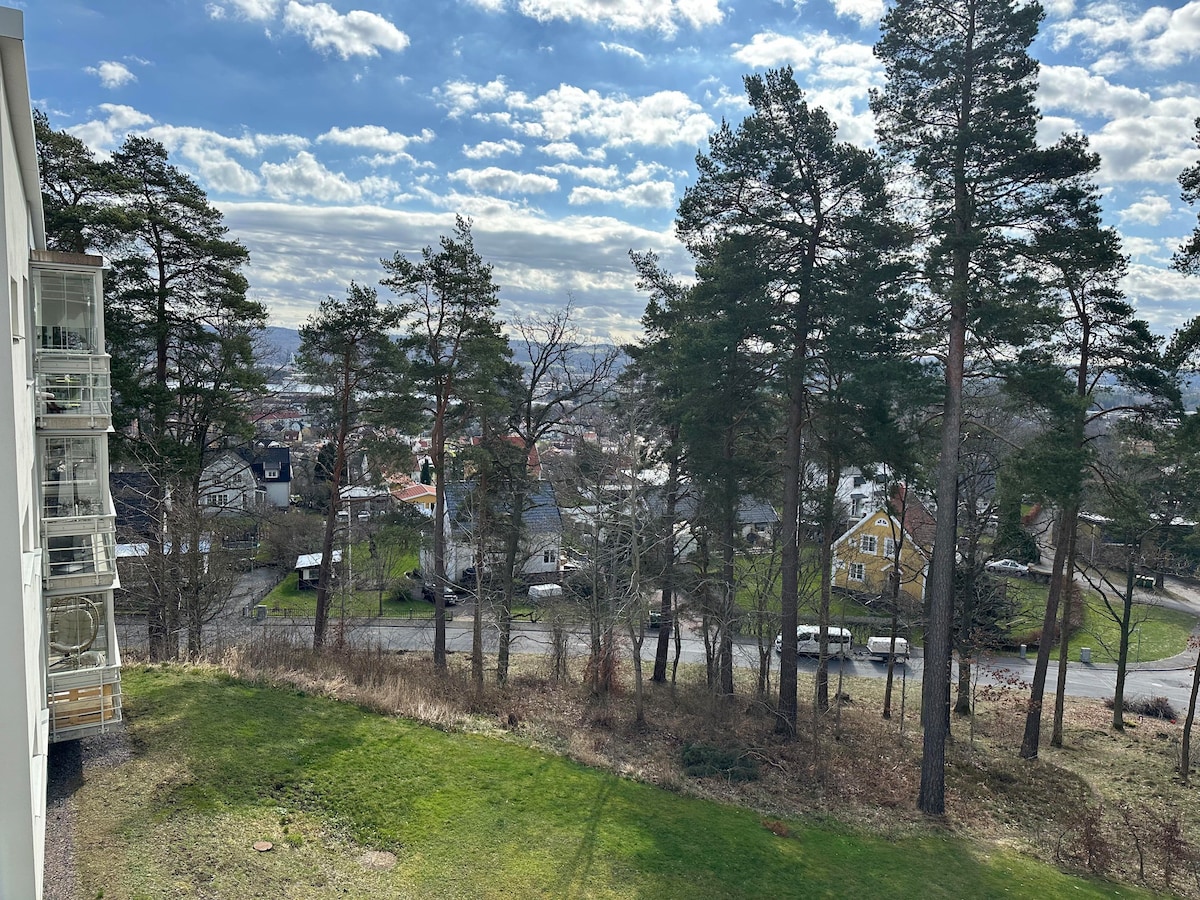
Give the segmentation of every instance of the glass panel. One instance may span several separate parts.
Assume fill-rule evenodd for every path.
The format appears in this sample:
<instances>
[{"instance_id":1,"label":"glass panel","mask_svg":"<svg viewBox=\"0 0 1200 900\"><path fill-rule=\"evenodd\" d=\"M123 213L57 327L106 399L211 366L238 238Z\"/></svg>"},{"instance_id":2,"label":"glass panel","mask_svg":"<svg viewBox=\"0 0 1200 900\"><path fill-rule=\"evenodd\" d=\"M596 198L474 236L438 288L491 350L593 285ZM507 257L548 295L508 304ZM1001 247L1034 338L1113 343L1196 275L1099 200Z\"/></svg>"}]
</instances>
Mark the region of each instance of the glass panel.
<instances>
[{"instance_id":1,"label":"glass panel","mask_svg":"<svg viewBox=\"0 0 1200 900\"><path fill-rule=\"evenodd\" d=\"M46 601L49 671L53 673L103 666L109 661L107 624L108 606L106 594L101 593L52 598Z\"/></svg>"},{"instance_id":2,"label":"glass panel","mask_svg":"<svg viewBox=\"0 0 1200 900\"><path fill-rule=\"evenodd\" d=\"M96 533L82 535L48 536L46 552L50 578L112 573L115 554L115 539L112 533Z\"/></svg>"},{"instance_id":3,"label":"glass panel","mask_svg":"<svg viewBox=\"0 0 1200 900\"><path fill-rule=\"evenodd\" d=\"M101 469L101 438L80 436L60 437L47 436L40 438L41 448L43 495L43 513L46 518L57 518L102 515L103 486L99 476Z\"/></svg>"},{"instance_id":4,"label":"glass panel","mask_svg":"<svg viewBox=\"0 0 1200 900\"><path fill-rule=\"evenodd\" d=\"M42 373L37 376L41 416L73 416L106 417L110 416L111 396L110 379L107 373Z\"/></svg>"},{"instance_id":5,"label":"glass panel","mask_svg":"<svg viewBox=\"0 0 1200 900\"><path fill-rule=\"evenodd\" d=\"M41 350L87 352L97 352L96 277L90 274L63 271L35 270L35 307L37 319L37 348Z\"/></svg>"}]
</instances>

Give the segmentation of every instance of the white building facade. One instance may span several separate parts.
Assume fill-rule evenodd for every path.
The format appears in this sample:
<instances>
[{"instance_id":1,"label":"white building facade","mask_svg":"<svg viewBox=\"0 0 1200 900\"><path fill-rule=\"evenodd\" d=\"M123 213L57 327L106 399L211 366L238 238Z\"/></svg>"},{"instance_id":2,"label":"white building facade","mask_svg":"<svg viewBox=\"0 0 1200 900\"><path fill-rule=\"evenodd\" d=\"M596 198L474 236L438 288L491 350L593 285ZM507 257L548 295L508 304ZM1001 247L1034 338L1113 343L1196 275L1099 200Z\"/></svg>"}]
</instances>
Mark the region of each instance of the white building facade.
<instances>
[{"instance_id":1,"label":"white building facade","mask_svg":"<svg viewBox=\"0 0 1200 900\"><path fill-rule=\"evenodd\" d=\"M6 321L11 341L0 340L0 573L5 589L0 594L0 833L0 899L42 897L48 748L53 741L77 738L111 726L120 718L119 656L112 616L112 592L115 578L114 517L107 476L107 432L110 426L108 359L103 346L102 258L47 252L23 42L23 16L18 10L0 8L0 202L3 208L0 277L8 292L0 318Z\"/></svg>"}]
</instances>

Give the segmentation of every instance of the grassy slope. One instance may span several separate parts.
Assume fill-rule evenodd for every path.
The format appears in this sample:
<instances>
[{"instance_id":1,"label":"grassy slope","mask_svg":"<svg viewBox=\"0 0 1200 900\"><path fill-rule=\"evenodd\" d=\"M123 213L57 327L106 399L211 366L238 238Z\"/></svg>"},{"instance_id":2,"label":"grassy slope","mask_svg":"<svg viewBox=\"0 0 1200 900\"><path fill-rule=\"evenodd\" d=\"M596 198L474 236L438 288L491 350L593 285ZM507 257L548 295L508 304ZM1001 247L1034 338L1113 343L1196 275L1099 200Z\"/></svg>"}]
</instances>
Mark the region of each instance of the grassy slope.
<instances>
[{"instance_id":1,"label":"grassy slope","mask_svg":"<svg viewBox=\"0 0 1200 900\"><path fill-rule=\"evenodd\" d=\"M662 791L491 737L445 732L369 713L351 705L246 683L198 670L130 669L124 679L130 732L138 752L131 762L95 773L78 793L82 896L112 898L195 897L706 897L846 896L859 892L923 898L1013 896L1039 897L1144 896L1131 889L1082 881L1009 853L991 853L951 836L887 840L790 821L786 838L772 833L755 813ZM356 860L366 849L391 850L400 862L388 872L367 871ZM250 844L262 838L276 843L272 853L255 854Z\"/></svg>"}]
</instances>

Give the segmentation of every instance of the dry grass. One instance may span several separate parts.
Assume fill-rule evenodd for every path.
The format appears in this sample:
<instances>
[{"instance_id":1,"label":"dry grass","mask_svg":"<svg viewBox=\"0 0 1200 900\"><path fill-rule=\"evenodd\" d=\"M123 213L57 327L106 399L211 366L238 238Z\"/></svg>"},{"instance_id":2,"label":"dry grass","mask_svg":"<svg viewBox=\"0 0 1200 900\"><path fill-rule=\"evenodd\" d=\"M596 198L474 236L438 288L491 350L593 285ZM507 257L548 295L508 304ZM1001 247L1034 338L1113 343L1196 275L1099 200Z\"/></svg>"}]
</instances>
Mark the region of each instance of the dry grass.
<instances>
[{"instance_id":1,"label":"dry grass","mask_svg":"<svg viewBox=\"0 0 1200 900\"><path fill-rule=\"evenodd\" d=\"M1048 748L1049 721L1041 760L1030 763L1017 758L1024 718L1024 689L999 690L978 707L974 725L956 718L948 759L948 814L942 823L930 823L914 810L919 776L918 688L910 684L902 734L897 680L893 720L882 720L882 681L847 678L843 688L850 701L814 720L809 707L802 708L800 733L790 741L775 734L771 707L754 700L751 673L743 673L734 698L715 698L705 686L703 670L683 666L676 686L647 684L644 725L634 723L627 666L620 671L616 689L603 699L591 696L575 663L566 682L552 681L550 660L515 656L508 686L501 688L489 679L480 691L471 683L469 658L452 654L447 673L437 675L427 654L398 654L369 650L318 654L283 643L264 642L228 652L219 665L235 675L348 701L384 714L414 719L442 729L491 733L675 791L751 807L768 822L784 819L833 820L875 833L896 836L945 828L991 846L1014 848L1073 871L1088 872L1200 898L1198 789L1181 785L1176 774L1180 726L1148 719L1118 734L1108 727L1111 714L1099 701L1069 700L1065 750ZM737 783L719 778L693 779L682 773L681 750L688 742L702 742L755 757L758 780ZM811 696L812 684L802 678L800 698Z\"/></svg>"}]
</instances>

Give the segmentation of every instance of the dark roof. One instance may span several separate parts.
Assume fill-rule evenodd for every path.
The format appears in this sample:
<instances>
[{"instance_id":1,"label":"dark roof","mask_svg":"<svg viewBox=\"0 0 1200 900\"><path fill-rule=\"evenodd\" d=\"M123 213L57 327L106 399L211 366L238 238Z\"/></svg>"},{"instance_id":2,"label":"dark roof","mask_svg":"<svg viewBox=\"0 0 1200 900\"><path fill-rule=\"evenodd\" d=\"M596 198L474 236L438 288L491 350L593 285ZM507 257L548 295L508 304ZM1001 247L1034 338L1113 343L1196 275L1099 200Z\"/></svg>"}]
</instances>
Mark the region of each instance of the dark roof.
<instances>
[{"instance_id":1,"label":"dark roof","mask_svg":"<svg viewBox=\"0 0 1200 900\"><path fill-rule=\"evenodd\" d=\"M258 451L247 448L239 449L238 454L249 463L256 479L261 482L267 480L265 476L265 470L270 463L270 468L278 468L279 475L270 481L286 482L291 481L290 463L290 448L284 446L276 447L272 446Z\"/></svg>"},{"instance_id":2,"label":"dark roof","mask_svg":"<svg viewBox=\"0 0 1200 900\"><path fill-rule=\"evenodd\" d=\"M548 482L538 481L531 487L523 517L523 525L529 531L535 533L559 533L562 528L562 521L553 486ZM466 504L466 500L475 483L469 482L446 483L446 500L447 510L452 530L470 531L470 512ZM510 508L502 501L494 513L505 516Z\"/></svg>"},{"instance_id":3,"label":"dark roof","mask_svg":"<svg viewBox=\"0 0 1200 900\"><path fill-rule=\"evenodd\" d=\"M115 507L117 532L122 538L138 536L148 538L153 535L155 522L153 492L154 482L151 476L143 471L129 471L127 472L110 472L109 477L111 494Z\"/></svg>"},{"instance_id":4,"label":"dark roof","mask_svg":"<svg viewBox=\"0 0 1200 900\"><path fill-rule=\"evenodd\" d=\"M744 496L739 499L736 521L739 526L758 525L777 525L780 520L778 513L769 503L749 496ZM697 496L686 489L678 497L676 505L676 517L682 521L691 521L697 517L700 504ZM666 500L664 493L659 489L648 495L648 506L657 517L665 514Z\"/></svg>"}]
</instances>

